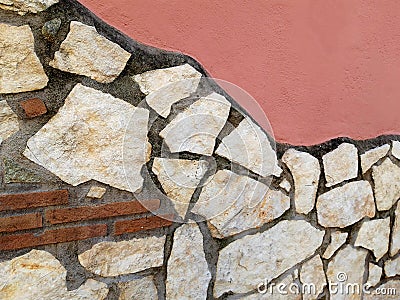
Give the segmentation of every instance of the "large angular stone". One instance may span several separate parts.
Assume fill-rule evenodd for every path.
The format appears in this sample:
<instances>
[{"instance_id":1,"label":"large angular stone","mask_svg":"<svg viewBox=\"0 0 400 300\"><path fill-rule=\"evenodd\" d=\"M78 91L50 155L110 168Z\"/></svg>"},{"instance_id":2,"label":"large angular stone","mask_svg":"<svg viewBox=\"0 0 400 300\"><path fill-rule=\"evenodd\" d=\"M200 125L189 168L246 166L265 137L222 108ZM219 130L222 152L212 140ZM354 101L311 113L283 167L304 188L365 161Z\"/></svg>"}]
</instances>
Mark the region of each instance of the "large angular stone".
<instances>
[{"instance_id":1,"label":"large angular stone","mask_svg":"<svg viewBox=\"0 0 400 300\"><path fill-rule=\"evenodd\" d=\"M375 214L375 207L372 189L368 181L358 181L349 183L341 187L336 188L319 196L316 203L317 210L318 222L325 227L338 227L343 228L353 224L365 217L373 217Z\"/></svg>"},{"instance_id":2,"label":"large angular stone","mask_svg":"<svg viewBox=\"0 0 400 300\"><path fill-rule=\"evenodd\" d=\"M100 300L105 299L108 293L108 289L106 284L90 279L84 284L76 290L68 291L66 284L66 276L67 272L57 259L48 252L36 250L32 250L31 252L8 261L0 263L0 299L7 300L40 299L75 300Z\"/></svg>"},{"instance_id":3,"label":"large angular stone","mask_svg":"<svg viewBox=\"0 0 400 300\"><path fill-rule=\"evenodd\" d=\"M240 123L229 135L223 138L222 142L216 151L217 154L243 166L252 171L264 177L271 175L280 176L282 171L278 165L276 154L272 147L267 135L261 130L259 126L254 123L250 118L246 117Z\"/></svg>"},{"instance_id":4,"label":"large angular stone","mask_svg":"<svg viewBox=\"0 0 400 300\"><path fill-rule=\"evenodd\" d=\"M294 198L296 210L297 212L305 214L309 213L314 207L316 195L317 192L320 174L320 165L318 159L307 153L298 151L294 149L288 149L282 157L282 161L287 165L291 172L294 180L294 185L295 193Z\"/></svg>"},{"instance_id":5,"label":"large angular stone","mask_svg":"<svg viewBox=\"0 0 400 300\"><path fill-rule=\"evenodd\" d=\"M159 158L155 158L153 164L152 170L155 173L165 192L172 202L178 214L184 219L191 199L193 194L207 170L208 165L206 161L198 161L178 159Z\"/></svg>"},{"instance_id":6,"label":"large angular stone","mask_svg":"<svg viewBox=\"0 0 400 300\"><path fill-rule=\"evenodd\" d=\"M331 234L331 239L330 243L326 249L322 257L326 259L328 259L345 243L348 236L348 233L346 233L338 231L333 231Z\"/></svg>"},{"instance_id":7,"label":"large angular stone","mask_svg":"<svg viewBox=\"0 0 400 300\"><path fill-rule=\"evenodd\" d=\"M214 294L217 298L226 292L243 293L256 289L258 284L265 279L272 280L302 261L312 256L322 243L324 232L315 228L305 221L301 220L297 221L288 221L284 220L265 232L247 236L231 243L220 251L217 267L217 272L214 290Z\"/></svg>"},{"instance_id":8,"label":"large angular stone","mask_svg":"<svg viewBox=\"0 0 400 300\"><path fill-rule=\"evenodd\" d=\"M166 299L172 300L191 299L206 299L208 287L211 277L205 257L203 242L203 237L198 226L194 223L181 225L174 233L174 243L172 248L171 255L168 261L167 269L166 292Z\"/></svg>"},{"instance_id":9,"label":"large angular stone","mask_svg":"<svg viewBox=\"0 0 400 300\"><path fill-rule=\"evenodd\" d=\"M19 131L19 124L18 117L13 111L10 107L5 100L1 101L0 102L0 145L5 140L9 138L10 136Z\"/></svg>"},{"instance_id":10,"label":"large angular stone","mask_svg":"<svg viewBox=\"0 0 400 300\"><path fill-rule=\"evenodd\" d=\"M49 64L53 67L66 72L83 75L102 83L111 83L117 78L124 69L131 55L131 54L98 33L95 27L89 26L73 20L70 24L70 30L66 38L62 43L59 50L54 54L54 58Z\"/></svg>"},{"instance_id":11,"label":"large angular stone","mask_svg":"<svg viewBox=\"0 0 400 300\"><path fill-rule=\"evenodd\" d=\"M400 200L397 204L397 206L395 212L395 220L393 225L392 234L392 241L391 245L390 254L391 256L395 256L400 250Z\"/></svg>"},{"instance_id":12,"label":"large angular stone","mask_svg":"<svg viewBox=\"0 0 400 300\"><path fill-rule=\"evenodd\" d=\"M59 2L59 0L0 0L0 9L14 11L21 15L25 15L27 13L32 13L37 14L35 13L41 12L45 10L51 6Z\"/></svg>"},{"instance_id":13,"label":"large angular stone","mask_svg":"<svg viewBox=\"0 0 400 300\"><path fill-rule=\"evenodd\" d=\"M94 89L78 84L74 88L65 101L64 105L53 118L34 135L28 141L24 155L36 163L42 166L69 184L76 186L93 179L120 189L134 192L142 187L143 181L140 173L142 166L147 162L149 145L147 139L149 111L141 108L137 108L126 102ZM135 120L134 126L128 126L131 120Z\"/></svg>"},{"instance_id":14,"label":"large angular stone","mask_svg":"<svg viewBox=\"0 0 400 300\"><path fill-rule=\"evenodd\" d=\"M158 299L157 289L155 285L153 280L153 276L149 276L143 278L137 279L127 282L119 283L118 286L120 293L119 300L149 300Z\"/></svg>"},{"instance_id":15,"label":"large angular stone","mask_svg":"<svg viewBox=\"0 0 400 300\"><path fill-rule=\"evenodd\" d=\"M386 276L391 277L395 276L400 275L400 256L394 259L385 261L384 266L384 268Z\"/></svg>"},{"instance_id":16,"label":"large angular stone","mask_svg":"<svg viewBox=\"0 0 400 300\"><path fill-rule=\"evenodd\" d=\"M238 175L228 170L219 170L213 177L208 184L204 186L197 202L191 212L201 215L208 220L211 232L214 237L221 238L233 235L252 228L257 228L268 222L277 218L290 208L290 198L279 191L270 190L267 185L245 176Z\"/></svg>"},{"instance_id":17,"label":"large angular stone","mask_svg":"<svg viewBox=\"0 0 400 300\"><path fill-rule=\"evenodd\" d=\"M373 167L372 177L374 181L375 187L375 196L377 208L380 211L389 210L393 205L400 197L400 167L392 163L392 162L388 157L381 165Z\"/></svg>"},{"instance_id":18,"label":"large angular stone","mask_svg":"<svg viewBox=\"0 0 400 300\"><path fill-rule=\"evenodd\" d=\"M300 276L300 280L303 285L310 286L310 290L304 290L303 300L313 299L318 299L318 295L321 294L324 288L327 284L325 277L325 273L323 267L323 263L320 256L316 255L311 259L303 264L301 269Z\"/></svg>"},{"instance_id":19,"label":"large angular stone","mask_svg":"<svg viewBox=\"0 0 400 300\"><path fill-rule=\"evenodd\" d=\"M227 121L230 111L231 104L222 96L216 93L213 93L205 97L199 99L178 115L160 132L160 136L164 139L171 152L182 152L186 151L199 154L211 156L214 150L216 138L219 134Z\"/></svg>"},{"instance_id":20,"label":"large angular stone","mask_svg":"<svg viewBox=\"0 0 400 300\"><path fill-rule=\"evenodd\" d=\"M37 90L44 88L48 82L48 78L34 50L34 37L30 28L28 25L20 26L18 27L0 23L0 93L18 93Z\"/></svg>"},{"instance_id":21,"label":"large angular stone","mask_svg":"<svg viewBox=\"0 0 400 300\"><path fill-rule=\"evenodd\" d=\"M170 114L171 105L187 97L192 93L195 92L199 84L202 74L197 71L187 63L179 66L149 71L141 74L135 75L133 78L139 85L141 91L147 96L146 101L149 105L152 108L160 115L165 118Z\"/></svg>"},{"instance_id":22,"label":"large angular stone","mask_svg":"<svg viewBox=\"0 0 400 300\"><path fill-rule=\"evenodd\" d=\"M329 187L350 179L356 178L358 174L358 152L356 147L352 144L346 143L342 143L339 147L323 156L323 162L325 174L326 182L326 186Z\"/></svg>"},{"instance_id":23,"label":"large angular stone","mask_svg":"<svg viewBox=\"0 0 400 300\"><path fill-rule=\"evenodd\" d=\"M372 149L366 152L360 156L361 160L361 167L363 174L367 172L372 166L387 154L390 148L391 147L388 144Z\"/></svg>"}]
</instances>

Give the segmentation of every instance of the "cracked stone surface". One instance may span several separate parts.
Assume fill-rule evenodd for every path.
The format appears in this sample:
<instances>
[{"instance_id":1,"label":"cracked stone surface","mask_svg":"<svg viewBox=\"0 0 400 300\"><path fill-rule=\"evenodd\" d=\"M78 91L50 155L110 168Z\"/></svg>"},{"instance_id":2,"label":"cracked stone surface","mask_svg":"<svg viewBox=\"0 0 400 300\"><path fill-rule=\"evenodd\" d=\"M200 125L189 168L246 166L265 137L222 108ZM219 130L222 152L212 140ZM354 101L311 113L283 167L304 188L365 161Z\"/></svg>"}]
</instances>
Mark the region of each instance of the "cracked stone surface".
<instances>
[{"instance_id":1,"label":"cracked stone surface","mask_svg":"<svg viewBox=\"0 0 400 300\"><path fill-rule=\"evenodd\" d=\"M296 210L297 212L305 214L309 213L314 207L316 195L317 192L320 174L320 165L318 159L307 153L298 151L294 149L290 149L285 152L282 158L283 161L291 171L294 181L294 189L295 193L294 198Z\"/></svg>"},{"instance_id":2,"label":"cracked stone surface","mask_svg":"<svg viewBox=\"0 0 400 300\"><path fill-rule=\"evenodd\" d=\"M330 243L326 249L322 257L326 259L328 259L345 243L348 236L348 233L337 231L333 231L331 234L331 241Z\"/></svg>"},{"instance_id":3,"label":"cracked stone surface","mask_svg":"<svg viewBox=\"0 0 400 300\"><path fill-rule=\"evenodd\" d=\"M120 283L118 285L120 292L119 300L147 300L158 299L157 289L154 283L153 276L148 276L146 277L132 280L132 281Z\"/></svg>"},{"instance_id":4,"label":"cracked stone surface","mask_svg":"<svg viewBox=\"0 0 400 300\"><path fill-rule=\"evenodd\" d=\"M392 256L396 255L400 250L400 200L397 204L397 206L395 212L395 220L393 225L392 234L392 241L391 245L390 254Z\"/></svg>"},{"instance_id":5,"label":"cracked stone surface","mask_svg":"<svg viewBox=\"0 0 400 300\"><path fill-rule=\"evenodd\" d=\"M318 222L325 227L336 227L343 228L353 224L365 217L373 217L375 214L375 207L372 189L370 183L367 181L358 181L345 184L344 186L333 189L319 196L316 203Z\"/></svg>"},{"instance_id":6,"label":"cracked stone surface","mask_svg":"<svg viewBox=\"0 0 400 300\"><path fill-rule=\"evenodd\" d=\"M327 283L325 277L325 273L323 267L323 263L320 256L318 254L302 265L300 276L300 280L302 284L306 284L311 285L312 283L315 287L315 290L310 293L304 293L303 300L317 299L319 294L321 294L324 288Z\"/></svg>"},{"instance_id":7,"label":"cracked stone surface","mask_svg":"<svg viewBox=\"0 0 400 300\"><path fill-rule=\"evenodd\" d=\"M391 277L398 275L400 275L400 256L394 259L385 261L384 266L384 268L386 276Z\"/></svg>"},{"instance_id":8,"label":"cracked stone surface","mask_svg":"<svg viewBox=\"0 0 400 300\"><path fill-rule=\"evenodd\" d=\"M21 15L24 15L28 13L32 13L36 14L37 13L45 10L51 6L59 2L59 0L0 0L0 9L14 11Z\"/></svg>"},{"instance_id":9,"label":"cracked stone surface","mask_svg":"<svg viewBox=\"0 0 400 300\"><path fill-rule=\"evenodd\" d=\"M361 166L362 172L363 174L367 172L372 166L382 158L387 155L388 152L390 148L390 146L386 144L380 147L375 148L368 151L361 155L360 154L361 162Z\"/></svg>"},{"instance_id":10,"label":"cracked stone surface","mask_svg":"<svg viewBox=\"0 0 400 300\"><path fill-rule=\"evenodd\" d=\"M382 268L377 265L370 263L369 264L369 273L367 283L372 287L376 286L380 281L382 274Z\"/></svg>"},{"instance_id":11,"label":"cracked stone surface","mask_svg":"<svg viewBox=\"0 0 400 300\"><path fill-rule=\"evenodd\" d=\"M20 129L18 118L18 117L4 99L3 101L0 101L0 145L1 145L3 141L7 139L15 133L19 131Z\"/></svg>"},{"instance_id":12,"label":"cracked stone surface","mask_svg":"<svg viewBox=\"0 0 400 300\"><path fill-rule=\"evenodd\" d=\"M117 78L124 69L131 55L131 54L116 44L107 39L98 33L95 27L89 26L73 20L70 24L70 30L66 38L62 43L59 50L54 54L54 58L49 64L53 67L63 71L86 76L101 83L111 83Z\"/></svg>"}]
</instances>

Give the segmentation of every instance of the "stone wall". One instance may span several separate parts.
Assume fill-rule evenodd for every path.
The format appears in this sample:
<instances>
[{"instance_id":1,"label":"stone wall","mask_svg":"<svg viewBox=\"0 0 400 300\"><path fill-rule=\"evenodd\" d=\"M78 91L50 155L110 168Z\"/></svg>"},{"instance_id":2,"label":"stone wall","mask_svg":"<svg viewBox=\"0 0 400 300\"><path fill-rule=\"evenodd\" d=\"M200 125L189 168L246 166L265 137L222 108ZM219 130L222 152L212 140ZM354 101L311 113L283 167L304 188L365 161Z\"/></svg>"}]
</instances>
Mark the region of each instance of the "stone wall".
<instances>
[{"instance_id":1,"label":"stone wall","mask_svg":"<svg viewBox=\"0 0 400 300\"><path fill-rule=\"evenodd\" d=\"M384 136L369 141L356 141L344 138L309 147L278 144L218 86L194 60L181 54L166 52L139 44L106 25L75 1L8 1L0 0L0 143L1 173L0 216L0 299L349 299L399 299L400 288L400 137Z\"/></svg>"}]
</instances>

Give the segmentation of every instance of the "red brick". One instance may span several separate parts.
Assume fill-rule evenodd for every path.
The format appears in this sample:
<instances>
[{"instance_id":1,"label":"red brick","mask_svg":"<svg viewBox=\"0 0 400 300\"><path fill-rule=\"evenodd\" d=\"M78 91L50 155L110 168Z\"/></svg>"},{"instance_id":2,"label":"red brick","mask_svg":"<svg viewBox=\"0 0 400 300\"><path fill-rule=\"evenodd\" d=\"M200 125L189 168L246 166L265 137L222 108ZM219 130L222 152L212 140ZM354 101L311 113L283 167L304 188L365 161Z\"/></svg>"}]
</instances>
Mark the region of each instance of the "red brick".
<instances>
[{"instance_id":1,"label":"red brick","mask_svg":"<svg viewBox=\"0 0 400 300\"><path fill-rule=\"evenodd\" d=\"M0 233L3 232L13 232L21 230L31 229L38 228L42 227L42 217L40 213L33 213L35 214L31 214L15 216L0 218Z\"/></svg>"},{"instance_id":2,"label":"red brick","mask_svg":"<svg viewBox=\"0 0 400 300\"><path fill-rule=\"evenodd\" d=\"M146 218L139 219L133 220L129 220L119 221L115 222L115 227L114 231L115 235L120 235L126 233L132 233L140 231L153 229L165 227L172 225L173 222L169 220L174 218L172 215L167 215L163 216L153 216Z\"/></svg>"},{"instance_id":3,"label":"red brick","mask_svg":"<svg viewBox=\"0 0 400 300\"><path fill-rule=\"evenodd\" d=\"M118 216L129 215L151 211L158 209L160 205L160 200L146 200L145 205L146 207L142 206L139 201L121 202L106 204L105 205L93 206L77 207L71 208L55 209L47 211L45 216L46 220L53 224L67 223L72 222L76 222L86 220L99 219L113 217Z\"/></svg>"},{"instance_id":4,"label":"red brick","mask_svg":"<svg viewBox=\"0 0 400 300\"><path fill-rule=\"evenodd\" d=\"M13 210L18 210L23 209L50 206L57 205L68 204L68 190L54 190L56 191L37 192L33 193L15 194L0 194L0 211Z\"/></svg>"},{"instance_id":5,"label":"red brick","mask_svg":"<svg viewBox=\"0 0 400 300\"><path fill-rule=\"evenodd\" d=\"M32 98L34 99L30 99L20 102L21 107L22 107L25 112L25 113L28 118L32 118L43 115L47 113L47 109L45 105L41 99L37 98Z\"/></svg>"},{"instance_id":6,"label":"red brick","mask_svg":"<svg viewBox=\"0 0 400 300\"><path fill-rule=\"evenodd\" d=\"M79 227L65 228L58 229L45 231L43 234L37 236L33 234L29 233L25 234L16 234L4 236L0 236L0 251L20 249L24 248L40 246L44 245L61 243L82 240L95 237L104 236L107 234L107 224L100 224L102 225L83 226Z\"/></svg>"}]
</instances>

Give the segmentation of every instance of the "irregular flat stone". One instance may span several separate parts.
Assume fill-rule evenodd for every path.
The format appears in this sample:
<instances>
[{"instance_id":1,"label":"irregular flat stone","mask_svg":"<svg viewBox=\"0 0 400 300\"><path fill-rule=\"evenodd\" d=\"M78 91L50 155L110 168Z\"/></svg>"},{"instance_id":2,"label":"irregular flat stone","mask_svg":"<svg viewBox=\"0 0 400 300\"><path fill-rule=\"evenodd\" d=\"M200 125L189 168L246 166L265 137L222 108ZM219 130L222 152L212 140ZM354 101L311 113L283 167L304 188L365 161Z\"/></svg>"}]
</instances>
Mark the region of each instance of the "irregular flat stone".
<instances>
[{"instance_id":1,"label":"irregular flat stone","mask_svg":"<svg viewBox=\"0 0 400 300\"><path fill-rule=\"evenodd\" d=\"M267 185L245 176L238 175L228 170L219 170L213 177L208 184L204 186L197 202L191 212L201 215L208 220L210 229L213 236L217 238L221 238L233 235L252 228L257 228L281 216L284 212L290 208L290 198L279 191L270 190Z\"/></svg>"},{"instance_id":2,"label":"irregular flat stone","mask_svg":"<svg viewBox=\"0 0 400 300\"><path fill-rule=\"evenodd\" d=\"M3 159L4 167L4 183L8 184L11 183L39 183L45 181L45 179L35 173L34 171L27 169L22 166L18 164L13 160L6 158Z\"/></svg>"},{"instance_id":3,"label":"irregular flat stone","mask_svg":"<svg viewBox=\"0 0 400 300\"><path fill-rule=\"evenodd\" d=\"M282 157L282 161L287 165L291 172L294 180L294 185L295 193L294 198L296 210L297 212L305 214L309 213L314 208L320 173L320 165L318 159L307 153L298 151L294 149L288 149Z\"/></svg>"},{"instance_id":4,"label":"irregular flat stone","mask_svg":"<svg viewBox=\"0 0 400 300\"><path fill-rule=\"evenodd\" d=\"M93 179L120 189L134 192L142 187L143 180L140 174L142 166L146 163L148 154L148 145L147 138L149 111L141 108L137 108L122 100L118 99L94 89L78 84L74 88L65 101L64 105L53 118L32 137L28 141L24 155L34 162L42 166L69 184L75 186ZM133 118L136 126L128 126Z\"/></svg>"},{"instance_id":5,"label":"irregular flat stone","mask_svg":"<svg viewBox=\"0 0 400 300\"><path fill-rule=\"evenodd\" d=\"M398 300L399 298L400 284L400 280L390 280L376 288L380 290L380 292L374 291L369 292L371 293L364 293L363 298L365 300ZM382 294L382 291L386 292L384 293L386 294Z\"/></svg>"},{"instance_id":6,"label":"irregular flat stone","mask_svg":"<svg viewBox=\"0 0 400 300\"><path fill-rule=\"evenodd\" d=\"M303 285L311 286L314 288L311 290L307 290L307 293L304 293L303 300L313 299L317 299L318 295L322 293L324 288L327 284L325 277L325 273L323 267L323 263L320 256L316 255L311 259L303 264L301 269L300 276L300 280Z\"/></svg>"},{"instance_id":7,"label":"irregular flat stone","mask_svg":"<svg viewBox=\"0 0 400 300\"><path fill-rule=\"evenodd\" d=\"M348 233L346 233L338 231L333 231L331 234L331 241L327 248L326 249L322 257L325 259L329 259L346 241L348 236Z\"/></svg>"},{"instance_id":8,"label":"irregular flat stone","mask_svg":"<svg viewBox=\"0 0 400 300\"><path fill-rule=\"evenodd\" d=\"M378 166L374 166L372 174L375 186L375 196L377 208L380 211L389 210L393 205L400 197L400 169L397 165L393 164L391 160L388 157L382 164Z\"/></svg>"},{"instance_id":9,"label":"irregular flat stone","mask_svg":"<svg viewBox=\"0 0 400 300\"><path fill-rule=\"evenodd\" d=\"M395 212L395 220L393 225L392 234L392 241L391 245L390 254L391 256L395 256L400 250L400 200L397 204L397 206Z\"/></svg>"},{"instance_id":10,"label":"irregular flat stone","mask_svg":"<svg viewBox=\"0 0 400 300\"><path fill-rule=\"evenodd\" d=\"M28 13L32 13L36 14L37 13L45 10L51 6L59 2L59 0L0 0L0 9L14 11L18 13L20 15L24 15Z\"/></svg>"},{"instance_id":11,"label":"irregular flat stone","mask_svg":"<svg viewBox=\"0 0 400 300\"><path fill-rule=\"evenodd\" d=\"M390 146L386 144L386 145L372 149L366 152L360 156L361 160L361 167L363 174L367 172L372 166L382 158L387 155L388 152L390 148Z\"/></svg>"},{"instance_id":12,"label":"irregular flat stone","mask_svg":"<svg viewBox=\"0 0 400 300\"><path fill-rule=\"evenodd\" d=\"M341 187L336 188L323 194L318 197L316 206L319 225L320 224L325 227L338 227L343 228L353 224L365 217L373 217L375 214L375 205L371 185L366 181L357 181L355 182L348 183Z\"/></svg>"},{"instance_id":13,"label":"irregular flat stone","mask_svg":"<svg viewBox=\"0 0 400 300\"><path fill-rule=\"evenodd\" d=\"M54 58L48 65L66 72L83 75L102 83L111 83L117 78L124 69L131 55L131 54L98 33L95 27L89 26L73 20L70 24L70 30L66 38L62 43L59 50L54 54Z\"/></svg>"},{"instance_id":14,"label":"irregular flat stone","mask_svg":"<svg viewBox=\"0 0 400 300\"><path fill-rule=\"evenodd\" d=\"M0 145L5 140L12 136L12 135L20 130L19 124L18 117L4 99L3 101L0 101Z\"/></svg>"},{"instance_id":15,"label":"irregular flat stone","mask_svg":"<svg viewBox=\"0 0 400 300\"><path fill-rule=\"evenodd\" d=\"M382 268L377 265L370 263L369 264L369 273L367 283L370 287L373 287L377 285L380 281L382 274Z\"/></svg>"},{"instance_id":16,"label":"irregular flat stone","mask_svg":"<svg viewBox=\"0 0 400 300\"><path fill-rule=\"evenodd\" d=\"M193 194L207 170L208 165L206 161L198 161L178 159L155 158L153 164L152 170L155 173L165 192L172 202L179 216L185 218L186 213Z\"/></svg>"},{"instance_id":17,"label":"irregular flat stone","mask_svg":"<svg viewBox=\"0 0 400 300\"><path fill-rule=\"evenodd\" d=\"M214 293L215 297L219 297L226 292L243 293L256 289L258 284L265 279L271 280L277 277L300 262L312 256L322 243L324 232L315 228L305 221L301 220L297 221L285 221L279 223L265 232L246 236L231 243L220 251L217 267L216 281L214 287Z\"/></svg>"},{"instance_id":18,"label":"irregular flat stone","mask_svg":"<svg viewBox=\"0 0 400 300\"><path fill-rule=\"evenodd\" d=\"M208 269L208 265L205 256L203 242L203 237L197 224L192 223L183 225L176 230L174 234L174 241L170 257L168 261L167 269L166 292L166 299L174 299L178 300L183 299L206 299L208 286L211 278L211 274Z\"/></svg>"},{"instance_id":19,"label":"irregular flat stone","mask_svg":"<svg viewBox=\"0 0 400 300\"><path fill-rule=\"evenodd\" d=\"M149 105L152 108L160 115L165 118L170 114L171 105L187 97L192 93L196 91L202 75L187 63L179 66L149 71L141 74L135 75L133 78L139 85L141 91L147 96L146 101Z\"/></svg>"},{"instance_id":20,"label":"irregular flat stone","mask_svg":"<svg viewBox=\"0 0 400 300\"><path fill-rule=\"evenodd\" d=\"M158 295L156 285L155 287L153 276L150 276L138 279L127 282L119 283L118 286L120 293L119 300L144 300L148 299L150 300L154 299L158 299Z\"/></svg>"},{"instance_id":21,"label":"irregular flat stone","mask_svg":"<svg viewBox=\"0 0 400 300\"><path fill-rule=\"evenodd\" d=\"M352 144L347 143L343 143L334 150L328 153L323 156L323 162L325 174L326 182L326 186L329 187L350 179L356 178L358 174L358 152L356 147Z\"/></svg>"},{"instance_id":22,"label":"irregular flat stone","mask_svg":"<svg viewBox=\"0 0 400 300\"><path fill-rule=\"evenodd\" d=\"M388 251L389 246L390 224L390 217L383 219L378 219L374 220L366 221L362 224L357 236L357 238L354 245L363 247L372 251L373 251L377 261Z\"/></svg>"},{"instance_id":23,"label":"irregular flat stone","mask_svg":"<svg viewBox=\"0 0 400 300\"><path fill-rule=\"evenodd\" d=\"M68 291L66 284L66 276L67 272L57 259L48 252L36 250L33 250L22 256L17 257L11 260L0 263L0 299L5 300L30 299L46 299L69 300L98 300L105 299L108 293L108 289L106 284L90 279L84 284L76 290Z\"/></svg>"},{"instance_id":24,"label":"irregular flat stone","mask_svg":"<svg viewBox=\"0 0 400 300\"><path fill-rule=\"evenodd\" d=\"M205 97L199 99L178 115L160 132L160 136L164 139L171 152L182 152L186 151L199 154L211 156L214 150L216 139L227 121L229 115L231 104L222 96L216 93L213 93Z\"/></svg>"},{"instance_id":25,"label":"irregular flat stone","mask_svg":"<svg viewBox=\"0 0 400 300\"><path fill-rule=\"evenodd\" d=\"M271 175L279 176L283 172L278 165L276 154L267 136L250 118L247 117L241 121L237 128L232 131L229 135L223 138L222 142L216 151L217 154L243 166L252 171L264 177Z\"/></svg>"},{"instance_id":26,"label":"irregular flat stone","mask_svg":"<svg viewBox=\"0 0 400 300\"><path fill-rule=\"evenodd\" d=\"M398 159L400 159L400 142L398 141L392 141L392 155Z\"/></svg>"},{"instance_id":27,"label":"irregular flat stone","mask_svg":"<svg viewBox=\"0 0 400 300\"><path fill-rule=\"evenodd\" d=\"M13 26L0 23L0 55L1 59L0 64L0 93L18 93L37 90L41 89L47 86L48 78L34 50L34 38L31 30L28 25L20 26Z\"/></svg>"},{"instance_id":28,"label":"irregular flat stone","mask_svg":"<svg viewBox=\"0 0 400 300\"><path fill-rule=\"evenodd\" d=\"M97 186L92 186L89 191L87 195L87 197L92 198L101 199L107 191L106 188L101 187Z\"/></svg>"},{"instance_id":29,"label":"irregular flat stone","mask_svg":"<svg viewBox=\"0 0 400 300\"><path fill-rule=\"evenodd\" d=\"M289 192L291 190L291 186L290 182L286 179L282 180L282 181L279 186L280 187L286 191L287 192Z\"/></svg>"},{"instance_id":30,"label":"irregular flat stone","mask_svg":"<svg viewBox=\"0 0 400 300\"><path fill-rule=\"evenodd\" d=\"M400 275L400 256L395 259L385 261L384 266L384 268L386 276L390 277Z\"/></svg>"},{"instance_id":31,"label":"irregular flat stone","mask_svg":"<svg viewBox=\"0 0 400 300\"><path fill-rule=\"evenodd\" d=\"M111 276L115 276L134 273L153 267L158 267L163 264L165 236L159 238L155 237L151 237L119 242L102 242L93 246L91 249L83 253L78 256L80 263L89 271L93 273L104 277Z\"/></svg>"}]
</instances>

